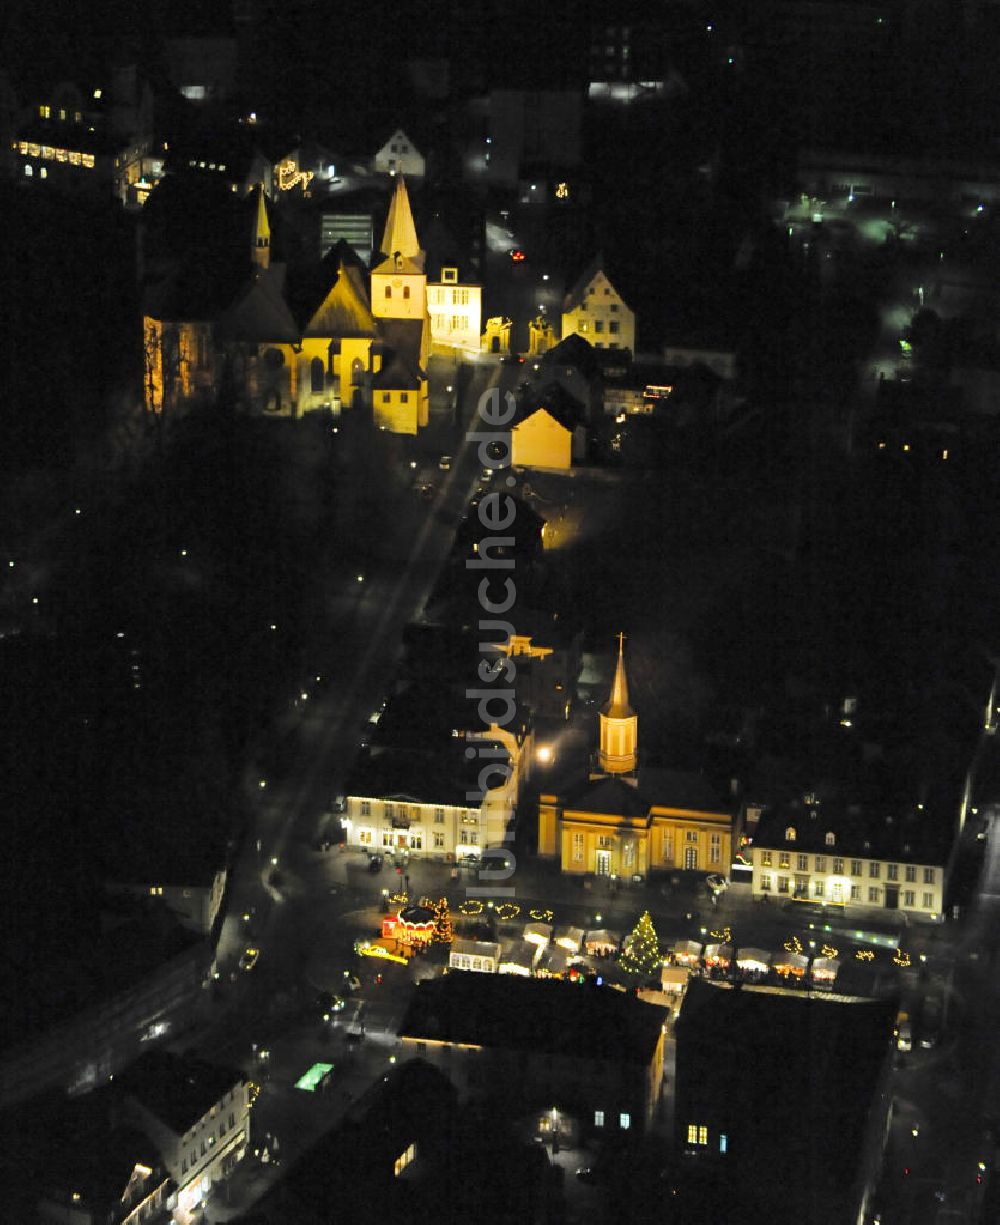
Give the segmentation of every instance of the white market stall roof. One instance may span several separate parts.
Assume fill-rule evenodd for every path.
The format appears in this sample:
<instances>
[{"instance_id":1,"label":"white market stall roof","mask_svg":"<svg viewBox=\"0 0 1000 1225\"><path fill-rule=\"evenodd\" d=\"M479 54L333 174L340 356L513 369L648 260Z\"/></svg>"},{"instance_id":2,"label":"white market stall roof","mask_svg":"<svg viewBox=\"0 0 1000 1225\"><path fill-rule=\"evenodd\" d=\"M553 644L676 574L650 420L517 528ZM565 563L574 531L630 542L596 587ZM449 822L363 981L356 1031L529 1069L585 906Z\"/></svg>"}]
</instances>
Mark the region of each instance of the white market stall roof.
<instances>
[{"instance_id":1,"label":"white market stall roof","mask_svg":"<svg viewBox=\"0 0 1000 1225\"><path fill-rule=\"evenodd\" d=\"M743 948L738 951L736 963L739 968L753 970L761 969L765 970L771 965L772 955L769 951L757 948Z\"/></svg>"},{"instance_id":2,"label":"white market stall roof","mask_svg":"<svg viewBox=\"0 0 1000 1225\"><path fill-rule=\"evenodd\" d=\"M728 964L732 961L733 949L732 945L725 943L710 943L705 946L704 953L704 958L707 964L714 962Z\"/></svg>"},{"instance_id":3,"label":"white market stall roof","mask_svg":"<svg viewBox=\"0 0 1000 1225\"><path fill-rule=\"evenodd\" d=\"M603 949L617 950L621 943L621 934L607 929L597 929L587 932L584 941L584 945L588 952Z\"/></svg>"},{"instance_id":4,"label":"white market stall roof","mask_svg":"<svg viewBox=\"0 0 1000 1225\"><path fill-rule=\"evenodd\" d=\"M804 971L808 965L808 957L803 954L784 951L775 955L772 963L775 969L787 968L787 969Z\"/></svg>"},{"instance_id":5,"label":"white market stall roof","mask_svg":"<svg viewBox=\"0 0 1000 1225\"><path fill-rule=\"evenodd\" d=\"M665 991L676 993L681 993L686 989L690 979L690 970L686 967L663 967L661 971L661 983Z\"/></svg>"},{"instance_id":6,"label":"white market stall roof","mask_svg":"<svg viewBox=\"0 0 1000 1225\"><path fill-rule=\"evenodd\" d=\"M675 959L689 959L700 960L702 953L703 947L701 943L689 940L677 940L673 947L673 951Z\"/></svg>"},{"instance_id":7,"label":"white market stall roof","mask_svg":"<svg viewBox=\"0 0 1000 1225\"><path fill-rule=\"evenodd\" d=\"M509 948L505 948L501 955L498 969L500 974L511 973L526 976L531 976L539 954L539 947L535 944L522 941Z\"/></svg>"},{"instance_id":8,"label":"white market stall roof","mask_svg":"<svg viewBox=\"0 0 1000 1225\"><path fill-rule=\"evenodd\" d=\"M581 948L585 934L583 929L572 927L555 929L554 943L561 949L572 954L578 954Z\"/></svg>"},{"instance_id":9,"label":"white market stall roof","mask_svg":"<svg viewBox=\"0 0 1000 1225\"><path fill-rule=\"evenodd\" d=\"M551 925L541 922L533 922L525 925L523 933L523 940L537 945L546 946L551 941L553 929Z\"/></svg>"}]
</instances>

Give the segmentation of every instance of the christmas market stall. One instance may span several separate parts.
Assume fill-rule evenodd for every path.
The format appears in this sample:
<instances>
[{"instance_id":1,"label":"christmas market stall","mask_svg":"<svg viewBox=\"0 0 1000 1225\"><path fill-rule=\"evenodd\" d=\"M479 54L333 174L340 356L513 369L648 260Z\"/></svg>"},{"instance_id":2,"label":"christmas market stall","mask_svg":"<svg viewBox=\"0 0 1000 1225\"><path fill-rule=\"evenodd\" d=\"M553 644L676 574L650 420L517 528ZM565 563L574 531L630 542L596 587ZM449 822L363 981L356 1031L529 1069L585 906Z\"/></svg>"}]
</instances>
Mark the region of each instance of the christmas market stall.
<instances>
[{"instance_id":1,"label":"christmas market stall","mask_svg":"<svg viewBox=\"0 0 1000 1225\"><path fill-rule=\"evenodd\" d=\"M499 974L513 974L525 977L533 976L537 962L542 950L538 944L522 940L506 946L502 950L499 965Z\"/></svg>"},{"instance_id":2,"label":"christmas market stall","mask_svg":"<svg viewBox=\"0 0 1000 1225\"><path fill-rule=\"evenodd\" d=\"M557 928L554 935L554 943L557 947L574 956L579 955L583 942L585 933L582 929L573 927Z\"/></svg>"},{"instance_id":3,"label":"christmas market stall","mask_svg":"<svg viewBox=\"0 0 1000 1225\"><path fill-rule=\"evenodd\" d=\"M562 978L566 976L569 967L570 955L566 950L553 944L543 950L536 966L535 975L540 978Z\"/></svg>"},{"instance_id":4,"label":"christmas market stall","mask_svg":"<svg viewBox=\"0 0 1000 1225\"><path fill-rule=\"evenodd\" d=\"M801 953L784 950L775 956L772 962L772 966L776 973L785 979L804 979L808 965L808 957Z\"/></svg>"},{"instance_id":5,"label":"christmas market stall","mask_svg":"<svg viewBox=\"0 0 1000 1225\"><path fill-rule=\"evenodd\" d=\"M737 968L745 973L754 974L766 974L770 968L772 956L770 952L757 948L743 948L738 951L736 960Z\"/></svg>"},{"instance_id":6,"label":"christmas market stall","mask_svg":"<svg viewBox=\"0 0 1000 1225\"><path fill-rule=\"evenodd\" d=\"M584 944L585 950L588 956L607 957L615 955L619 950L621 943L621 934L605 929L597 929L586 933Z\"/></svg>"},{"instance_id":7,"label":"christmas market stall","mask_svg":"<svg viewBox=\"0 0 1000 1225\"><path fill-rule=\"evenodd\" d=\"M674 943L672 955L675 965L696 968L700 967L703 948L703 944L690 940L679 940Z\"/></svg>"},{"instance_id":8,"label":"christmas market stall","mask_svg":"<svg viewBox=\"0 0 1000 1225\"><path fill-rule=\"evenodd\" d=\"M724 943L710 943L705 946L704 953L704 964L709 969L718 969L725 970L730 967L734 951L732 945Z\"/></svg>"},{"instance_id":9,"label":"christmas market stall","mask_svg":"<svg viewBox=\"0 0 1000 1225\"><path fill-rule=\"evenodd\" d=\"M552 925L542 922L531 922L526 924L523 933L523 940L543 948L551 942L553 930Z\"/></svg>"},{"instance_id":10,"label":"christmas market stall","mask_svg":"<svg viewBox=\"0 0 1000 1225\"><path fill-rule=\"evenodd\" d=\"M821 956L813 960L810 971L810 979L816 988L832 990L841 964L838 958Z\"/></svg>"}]
</instances>

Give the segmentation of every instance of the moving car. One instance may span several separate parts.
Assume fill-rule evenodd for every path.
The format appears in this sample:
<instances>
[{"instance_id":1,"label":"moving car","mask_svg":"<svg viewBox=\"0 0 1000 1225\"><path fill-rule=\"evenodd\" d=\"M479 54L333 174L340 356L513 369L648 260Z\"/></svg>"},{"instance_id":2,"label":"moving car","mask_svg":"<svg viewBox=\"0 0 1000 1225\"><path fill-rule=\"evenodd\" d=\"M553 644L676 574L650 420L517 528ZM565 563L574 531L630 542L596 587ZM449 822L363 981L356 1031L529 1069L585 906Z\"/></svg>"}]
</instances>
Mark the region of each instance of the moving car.
<instances>
[{"instance_id":1,"label":"moving car","mask_svg":"<svg viewBox=\"0 0 1000 1225\"><path fill-rule=\"evenodd\" d=\"M722 876L718 874L710 874L706 879L706 884L708 888L714 892L720 892L728 888L728 881Z\"/></svg>"},{"instance_id":2,"label":"moving car","mask_svg":"<svg viewBox=\"0 0 1000 1225\"><path fill-rule=\"evenodd\" d=\"M257 962L259 955L259 949L253 946L247 946L244 951L239 960L239 968L245 971L249 971L253 969Z\"/></svg>"},{"instance_id":3,"label":"moving car","mask_svg":"<svg viewBox=\"0 0 1000 1225\"><path fill-rule=\"evenodd\" d=\"M439 462L439 469L442 471L448 471L451 466L453 457L449 455L441 455Z\"/></svg>"}]
</instances>

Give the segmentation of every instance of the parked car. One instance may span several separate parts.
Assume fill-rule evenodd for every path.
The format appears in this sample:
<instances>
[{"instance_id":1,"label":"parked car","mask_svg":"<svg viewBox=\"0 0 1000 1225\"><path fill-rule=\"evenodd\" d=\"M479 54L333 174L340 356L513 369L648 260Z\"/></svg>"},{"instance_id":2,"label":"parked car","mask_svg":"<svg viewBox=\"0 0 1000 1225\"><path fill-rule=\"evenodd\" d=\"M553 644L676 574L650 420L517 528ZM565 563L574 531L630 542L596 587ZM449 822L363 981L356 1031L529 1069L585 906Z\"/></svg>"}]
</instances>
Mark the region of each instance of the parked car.
<instances>
[{"instance_id":1,"label":"parked car","mask_svg":"<svg viewBox=\"0 0 1000 1225\"><path fill-rule=\"evenodd\" d=\"M447 471L450 469L452 462L452 456L448 455L441 455L439 462L439 469L442 471Z\"/></svg>"},{"instance_id":2,"label":"parked car","mask_svg":"<svg viewBox=\"0 0 1000 1225\"><path fill-rule=\"evenodd\" d=\"M368 871L373 874L380 872L383 866L383 856L380 854L374 854L370 856L368 863Z\"/></svg>"}]
</instances>

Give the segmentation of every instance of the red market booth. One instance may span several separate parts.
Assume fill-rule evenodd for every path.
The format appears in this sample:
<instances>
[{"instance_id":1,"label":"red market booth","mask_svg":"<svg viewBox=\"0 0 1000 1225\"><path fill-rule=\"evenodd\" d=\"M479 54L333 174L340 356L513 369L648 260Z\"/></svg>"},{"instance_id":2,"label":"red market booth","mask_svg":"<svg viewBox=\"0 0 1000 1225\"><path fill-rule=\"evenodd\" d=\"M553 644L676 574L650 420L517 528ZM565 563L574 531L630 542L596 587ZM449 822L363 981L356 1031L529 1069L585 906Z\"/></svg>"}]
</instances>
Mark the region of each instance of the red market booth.
<instances>
[{"instance_id":1,"label":"red market booth","mask_svg":"<svg viewBox=\"0 0 1000 1225\"><path fill-rule=\"evenodd\" d=\"M701 943L689 940L678 940L674 945L672 952L674 964L678 966L683 966L694 969L700 967L703 948Z\"/></svg>"},{"instance_id":2,"label":"red market booth","mask_svg":"<svg viewBox=\"0 0 1000 1225\"><path fill-rule=\"evenodd\" d=\"M774 971L780 976L786 979L804 979L807 970L809 959L803 954L794 952L784 951L775 955L772 964Z\"/></svg>"},{"instance_id":3,"label":"red market booth","mask_svg":"<svg viewBox=\"0 0 1000 1225\"><path fill-rule=\"evenodd\" d=\"M732 962L733 952L733 946L726 943L710 943L705 946L704 953L704 962L707 968L728 970Z\"/></svg>"}]
</instances>

